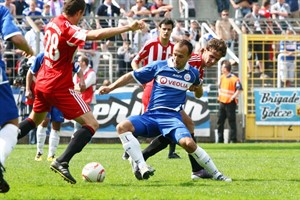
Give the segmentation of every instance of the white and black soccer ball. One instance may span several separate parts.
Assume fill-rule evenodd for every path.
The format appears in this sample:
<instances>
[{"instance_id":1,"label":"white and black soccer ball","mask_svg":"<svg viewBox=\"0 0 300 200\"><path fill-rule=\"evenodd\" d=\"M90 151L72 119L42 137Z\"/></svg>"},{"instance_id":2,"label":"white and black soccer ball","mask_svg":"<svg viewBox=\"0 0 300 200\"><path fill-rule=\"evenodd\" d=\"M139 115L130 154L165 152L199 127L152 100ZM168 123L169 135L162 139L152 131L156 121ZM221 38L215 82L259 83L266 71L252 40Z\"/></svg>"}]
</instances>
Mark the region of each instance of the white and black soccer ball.
<instances>
[{"instance_id":1,"label":"white and black soccer ball","mask_svg":"<svg viewBox=\"0 0 300 200\"><path fill-rule=\"evenodd\" d=\"M82 171L82 177L85 181L90 182L103 182L105 178L105 170L103 166L100 163L96 162L92 162L85 165Z\"/></svg>"}]
</instances>

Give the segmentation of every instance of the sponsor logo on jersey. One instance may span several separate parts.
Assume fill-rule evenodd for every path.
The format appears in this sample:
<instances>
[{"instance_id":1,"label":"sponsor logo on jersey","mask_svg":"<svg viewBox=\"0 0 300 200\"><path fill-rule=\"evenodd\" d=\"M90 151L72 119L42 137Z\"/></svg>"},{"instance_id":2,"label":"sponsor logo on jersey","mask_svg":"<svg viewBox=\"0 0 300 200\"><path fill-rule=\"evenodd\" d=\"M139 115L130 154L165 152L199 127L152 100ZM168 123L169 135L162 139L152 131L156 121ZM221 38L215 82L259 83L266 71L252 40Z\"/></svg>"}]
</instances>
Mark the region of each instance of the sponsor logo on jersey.
<instances>
[{"instance_id":1,"label":"sponsor logo on jersey","mask_svg":"<svg viewBox=\"0 0 300 200\"><path fill-rule=\"evenodd\" d=\"M157 80L159 84L170 87L182 90L187 90L191 84L192 83L189 83L183 80L179 80L174 78L162 76L158 76L156 80Z\"/></svg>"}]
</instances>

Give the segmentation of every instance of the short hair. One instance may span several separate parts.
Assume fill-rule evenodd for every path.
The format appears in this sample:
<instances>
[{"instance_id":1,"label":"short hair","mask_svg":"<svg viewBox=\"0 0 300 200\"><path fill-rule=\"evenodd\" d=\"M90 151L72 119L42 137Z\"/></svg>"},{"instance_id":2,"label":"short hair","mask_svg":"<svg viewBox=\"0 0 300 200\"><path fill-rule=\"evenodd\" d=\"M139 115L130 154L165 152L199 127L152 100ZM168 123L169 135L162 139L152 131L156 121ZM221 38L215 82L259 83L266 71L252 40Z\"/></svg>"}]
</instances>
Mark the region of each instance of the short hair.
<instances>
[{"instance_id":1,"label":"short hair","mask_svg":"<svg viewBox=\"0 0 300 200\"><path fill-rule=\"evenodd\" d=\"M193 51L193 45L187 40L183 39L181 40L177 43L179 46L180 47L187 46L188 50L188 55L190 55Z\"/></svg>"},{"instance_id":2,"label":"short hair","mask_svg":"<svg viewBox=\"0 0 300 200\"><path fill-rule=\"evenodd\" d=\"M89 63L89 58L87 56L83 55L81 55L81 61L85 63L87 66Z\"/></svg>"},{"instance_id":3,"label":"short hair","mask_svg":"<svg viewBox=\"0 0 300 200\"><path fill-rule=\"evenodd\" d=\"M221 62L221 66L222 68L224 64L224 68L226 68L228 72L231 72L231 64L229 60L224 60Z\"/></svg>"},{"instance_id":4,"label":"short hair","mask_svg":"<svg viewBox=\"0 0 300 200\"><path fill-rule=\"evenodd\" d=\"M225 57L227 50L227 46L224 40L220 39L213 38L209 40L206 46L206 49L210 50L214 50L218 52L220 52L222 57Z\"/></svg>"},{"instance_id":5,"label":"short hair","mask_svg":"<svg viewBox=\"0 0 300 200\"><path fill-rule=\"evenodd\" d=\"M66 15L70 16L74 16L78 11L85 11L85 7L86 5L84 0L65 0L64 2L63 11Z\"/></svg>"},{"instance_id":6,"label":"short hair","mask_svg":"<svg viewBox=\"0 0 300 200\"><path fill-rule=\"evenodd\" d=\"M172 25L172 28L174 28L174 21L172 19L168 18L165 18L159 22L159 27L163 26L161 25L163 24L168 25Z\"/></svg>"}]
</instances>

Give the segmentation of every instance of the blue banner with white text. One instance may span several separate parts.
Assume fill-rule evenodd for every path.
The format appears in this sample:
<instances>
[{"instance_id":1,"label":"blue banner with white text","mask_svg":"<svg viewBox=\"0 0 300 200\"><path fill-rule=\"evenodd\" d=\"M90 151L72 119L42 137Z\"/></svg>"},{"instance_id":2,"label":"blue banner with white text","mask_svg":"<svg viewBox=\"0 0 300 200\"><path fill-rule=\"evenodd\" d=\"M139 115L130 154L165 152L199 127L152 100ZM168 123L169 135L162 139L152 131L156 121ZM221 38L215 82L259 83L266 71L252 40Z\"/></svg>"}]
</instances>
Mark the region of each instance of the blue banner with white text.
<instances>
[{"instance_id":1,"label":"blue banner with white text","mask_svg":"<svg viewBox=\"0 0 300 200\"><path fill-rule=\"evenodd\" d=\"M300 125L300 90L295 88L256 88L254 90L255 100L256 122L257 125L275 125L279 126L292 125Z\"/></svg>"}]
</instances>

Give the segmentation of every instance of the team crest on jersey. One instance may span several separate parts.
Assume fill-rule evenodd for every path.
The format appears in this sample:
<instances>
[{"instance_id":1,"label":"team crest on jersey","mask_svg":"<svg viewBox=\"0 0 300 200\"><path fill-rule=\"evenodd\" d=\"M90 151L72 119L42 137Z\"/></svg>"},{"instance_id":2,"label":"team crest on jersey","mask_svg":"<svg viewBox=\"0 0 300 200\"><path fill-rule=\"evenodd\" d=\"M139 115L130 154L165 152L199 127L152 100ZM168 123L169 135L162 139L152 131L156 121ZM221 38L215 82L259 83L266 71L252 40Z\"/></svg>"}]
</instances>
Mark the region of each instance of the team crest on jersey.
<instances>
[{"instance_id":1,"label":"team crest on jersey","mask_svg":"<svg viewBox=\"0 0 300 200\"><path fill-rule=\"evenodd\" d=\"M185 74L184 77L185 82L186 81L190 81L191 79L191 78L190 74Z\"/></svg>"}]
</instances>

